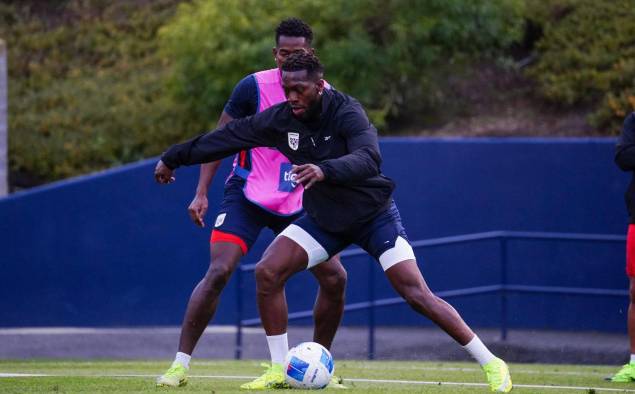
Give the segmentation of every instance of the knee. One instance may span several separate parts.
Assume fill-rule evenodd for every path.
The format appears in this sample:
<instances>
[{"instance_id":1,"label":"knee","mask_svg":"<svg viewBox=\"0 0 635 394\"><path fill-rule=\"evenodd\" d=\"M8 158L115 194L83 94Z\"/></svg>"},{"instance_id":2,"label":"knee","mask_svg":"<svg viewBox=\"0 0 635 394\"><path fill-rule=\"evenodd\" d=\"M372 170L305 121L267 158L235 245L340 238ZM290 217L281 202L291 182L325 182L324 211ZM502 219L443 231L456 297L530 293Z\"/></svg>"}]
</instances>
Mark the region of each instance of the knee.
<instances>
[{"instance_id":1,"label":"knee","mask_svg":"<svg viewBox=\"0 0 635 394\"><path fill-rule=\"evenodd\" d=\"M435 309L439 299L432 293L423 289L414 286L409 288L404 292L403 297L408 304L415 310L423 313L427 315L428 314Z\"/></svg>"},{"instance_id":2,"label":"knee","mask_svg":"<svg viewBox=\"0 0 635 394\"><path fill-rule=\"evenodd\" d=\"M328 294L339 297L342 297L345 292L347 280L347 272L340 265L340 269L335 270L317 278L321 289Z\"/></svg>"},{"instance_id":3,"label":"knee","mask_svg":"<svg viewBox=\"0 0 635 394\"><path fill-rule=\"evenodd\" d=\"M336 274L331 278L330 277L329 283L336 292L344 294L343 293L345 292L347 280L347 273L343 268L340 270L338 270Z\"/></svg>"},{"instance_id":4,"label":"knee","mask_svg":"<svg viewBox=\"0 0 635 394\"><path fill-rule=\"evenodd\" d=\"M283 286L283 282L281 273L276 270L274 266L266 261L268 260L262 260L256 265L255 272L255 276L259 292L260 291L267 291L267 290Z\"/></svg>"},{"instance_id":5,"label":"knee","mask_svg":"<svg viewBox=\"0 0 635 394\"><path fill-rule=\"evenodd\" d=\"M629 293L630 303L635 303L635 281L631 280L630 286L629 289Z\"/></svg>"},{"instance_id":6,"label":"knee","mask_svg":"<svg viewBox=\"0 0 635 394\"><path fill-rule=\"evenodd\" d=\"M208 290L216 292L220 292L225 286L228 282L233 272L232 265L226 263L222 261L217 260L212 263L205 276L204 281Z\"/></svg>"}]
</instances>

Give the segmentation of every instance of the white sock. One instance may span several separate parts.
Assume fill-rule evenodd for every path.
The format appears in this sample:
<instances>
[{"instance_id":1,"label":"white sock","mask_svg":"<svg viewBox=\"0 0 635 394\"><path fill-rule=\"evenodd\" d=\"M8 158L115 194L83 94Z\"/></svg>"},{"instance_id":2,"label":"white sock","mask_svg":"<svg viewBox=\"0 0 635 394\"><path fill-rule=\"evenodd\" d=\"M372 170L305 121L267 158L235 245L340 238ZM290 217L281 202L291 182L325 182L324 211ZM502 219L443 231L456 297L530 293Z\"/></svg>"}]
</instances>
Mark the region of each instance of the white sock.
<instances>
[{"instance_id":1,"label":"white sock","mask_svg":"<svg viewBox=\"0 0 635 394\"><path fill-rule=\"evenodd\" d=\"M467 344L463 346L465 350L467 350L476 361L482 366L486 364L495 358L495 357L487 348L478 337L475 335L473 339Z\"/></svg>"},{"instance_id":2,"label":"white sock","mask_svg":"<svg viewBox=\"0 0 635 394\"><path fill-rule=\"evenodd\" d=\"M181 364L184 368L189 369L189 364L191 357L190 355L181 352L177 352L175 358L175 359L172 365L174 366L176 364Z\"/></svg>"},{"instance_id":3,"label":"white sock","mask_svg":"<svg viewBox=\"0 0 635 394\"><path fill-rule=\"evenodd\" d=\"M269 349L271 356L271 360L272 364L278 364L282 365L288 351L288 342L287 333L278 335L266 336L267 340Z\"/></svg>"},{"instance_id":4,"label":"white sock","mask_svg":"<svg viewBox=\"0 0 635 394\"><path fill-rule=\"evenodd\" d=\"M630 362L631 364L635 364L635 354L631 354L630 357Z\"/></svg>"}]
</instances>

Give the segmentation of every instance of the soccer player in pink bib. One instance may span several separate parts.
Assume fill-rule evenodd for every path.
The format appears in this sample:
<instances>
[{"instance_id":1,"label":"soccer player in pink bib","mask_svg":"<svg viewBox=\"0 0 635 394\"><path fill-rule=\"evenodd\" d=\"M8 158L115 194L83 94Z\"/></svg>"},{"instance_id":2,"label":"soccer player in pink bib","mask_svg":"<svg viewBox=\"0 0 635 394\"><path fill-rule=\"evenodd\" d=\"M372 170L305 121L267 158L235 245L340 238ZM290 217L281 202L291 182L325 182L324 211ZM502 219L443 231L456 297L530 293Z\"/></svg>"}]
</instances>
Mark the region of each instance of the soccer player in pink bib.
<instances>
[{"instance_id":1,"label":"soccer player in pink bib","mask_svg":"<svg viewBox=\"0 0 635 394\"><path fill-rule=\"evenodd\" d=\"M291 164L277 149L266 147L258 147L240 151L235 157L232 171L226 182L223 200L212 230L210 245L211 260L208 271L192 292L182 325L178 349L174 362L167 372L156 380L158 386L181 386L187 384L187 371L192 353L199 339L215 312L220 294L241 259L253 244L264 227L269 227L276 235L303 214L302 204L303 186L296 183ZM218 127L222 127L234 119L246 117L261 112L274 105L286 101L279 68L290 54L300 52L313 53L311 45L313 36L311 28L300 19L290 18L281 22L276 30L276 46L272 49L277 68L257 72L246 77L237 84L218 121ZM314 308L315 327L313 340L329 349L342 318L345 295L346 273L337 255L311 270L320 284ZM282 365L288 349L287 332L266 337L271 355L271 364L262 376L240 387L244 389L282 388L286 386ZM196 194L188 209L191 218L199 226L204 227L204 217L208 207L207 190L221 162L202 164ZM343 388L339 378L334 377L329 387Z\"/></svg>"}]
</instances>

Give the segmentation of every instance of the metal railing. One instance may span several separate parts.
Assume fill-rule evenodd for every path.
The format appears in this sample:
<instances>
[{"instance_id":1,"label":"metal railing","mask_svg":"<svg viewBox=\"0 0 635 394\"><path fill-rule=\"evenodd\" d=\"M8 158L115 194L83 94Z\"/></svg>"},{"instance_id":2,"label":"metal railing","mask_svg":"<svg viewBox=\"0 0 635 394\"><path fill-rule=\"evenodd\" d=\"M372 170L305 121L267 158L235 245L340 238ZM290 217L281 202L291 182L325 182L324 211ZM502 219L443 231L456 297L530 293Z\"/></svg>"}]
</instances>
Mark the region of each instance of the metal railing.
<instances>
[{"instance_id":1,"label":"metal railing","mask_svg":"<svg viewBox=\"0 0 635 394\"><path fill-rule=\"evenodd\" d=\"M593 243L624 243L626 239L625 235L537 232L495 231L478 233L422 240L411 242L412 249L445 245L457 244L488 240L498 240L499 244L500 268L500 283L491 285L441 291L434 293L441 298L447 298L481 294L498 293L500 297L500 327L501 339L506 340L508 331L507 312L507 294L512 293L523 293L577 295L621 297L628 295L628 290L550 286L537 286L510 284L507 277L508 263L507 243L512 240L571 241ZM345 305L344 311L369 310L368 317L368 360L373 359L375 351L375 308L397 305L406 302L400 297L375 299L375 283L374 275L370 273L368 287L370 300ZM242 273L254 271L256 264L247 264L239 267L239 272L237 276L237 312L235 349L235 358L240 359L242 355L242 327L261 325L260 318L243 319L243 284ZM348 258L368 254L364 250L357 248L340 253L342 263ZM305 310L288 314L289 321L312 317L313 310ZM369 256L369 260L374 263L374 259ZM374 264L370 264L370 268L374 268Z\"/></svg>"}]
</instances>

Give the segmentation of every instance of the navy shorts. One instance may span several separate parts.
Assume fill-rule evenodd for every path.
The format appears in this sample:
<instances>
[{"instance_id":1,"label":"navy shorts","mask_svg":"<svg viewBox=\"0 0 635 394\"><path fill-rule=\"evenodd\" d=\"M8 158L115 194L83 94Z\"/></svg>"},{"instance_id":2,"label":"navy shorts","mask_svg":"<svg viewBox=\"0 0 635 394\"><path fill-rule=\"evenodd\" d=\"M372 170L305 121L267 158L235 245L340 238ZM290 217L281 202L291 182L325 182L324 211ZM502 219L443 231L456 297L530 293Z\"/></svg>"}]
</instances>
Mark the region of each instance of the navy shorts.
<instances>
[{"instance_id":1,"label":"navy shorts","mask_svg":"<svg viewBox=\"0 0 635 394\"><path fill-rule=\"evenodd\" d=\"M240 246L244 254L252 247L263 228L268 227L277 235L290 224L302 216L303 212L287 216L275 214L251 202L245 197L242 188L243 182L231 180L226 184L223 200L214 224L210 242L231 242Z\"/></svg>"},{"instance_id":2,"label":"navy shorts","mask_svg":"<svg viewBox=\"0 0 635 394\"><path fill-rule=\"evenodd\" d=\"M380 262L384 270L399 262L410 259L416 259L410 245L397 208L393 200L389 207L368 222L346 231L334 233L322 229L309 215L304 215L287 228L280 234L293 240L305 249L309 257L308 269L333 256L352 244L359 246Z\"/></svg>"}]
</instances>

